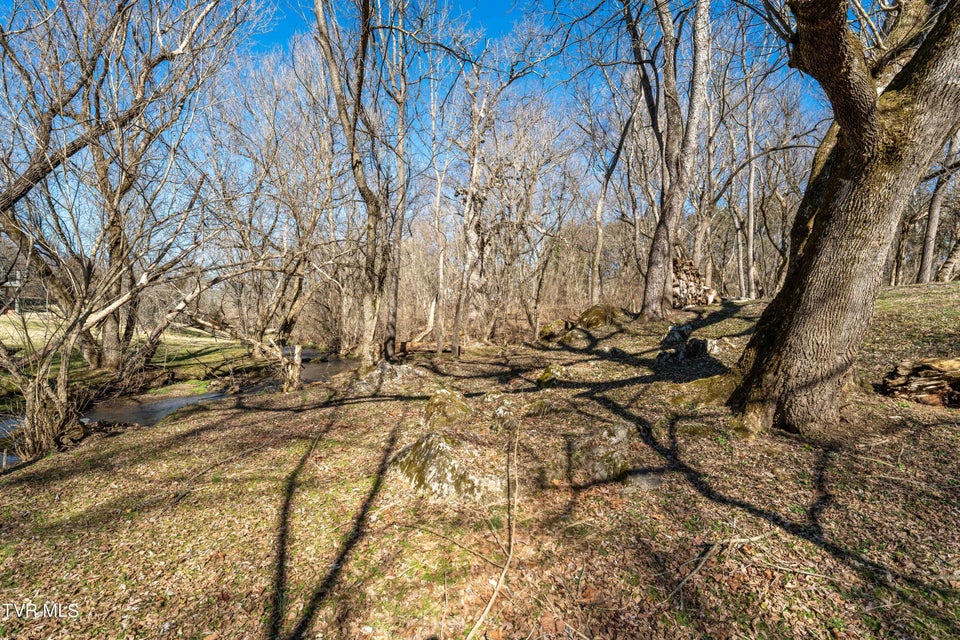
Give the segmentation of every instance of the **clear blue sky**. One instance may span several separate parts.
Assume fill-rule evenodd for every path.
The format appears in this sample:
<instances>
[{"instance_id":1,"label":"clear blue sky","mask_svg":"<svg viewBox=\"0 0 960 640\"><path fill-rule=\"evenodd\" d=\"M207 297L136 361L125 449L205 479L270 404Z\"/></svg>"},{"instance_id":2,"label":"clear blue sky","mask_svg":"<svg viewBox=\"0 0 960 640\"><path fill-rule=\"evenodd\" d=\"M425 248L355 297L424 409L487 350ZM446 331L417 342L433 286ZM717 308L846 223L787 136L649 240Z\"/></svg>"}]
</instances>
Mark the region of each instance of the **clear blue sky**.
<instances>
[{"instance_id":1,"label":"clear blue sky","mask_svg":"<svg viewBox=\"0 0 960 640\"><path fill-rule=\"evenodd\" d=\"M470 14L470 24L473 29L482 29L488 37L497 37L509 31L513 24L522 17L521 11L514 8L514 0L449 0L454 14ZM303 32L309 30L309 22L312 18L313 3L307 0L276 0L277 10L272 29L256 37L255 49L267 49L286 44L294 33Z\"/></svg>"}]
</instances>

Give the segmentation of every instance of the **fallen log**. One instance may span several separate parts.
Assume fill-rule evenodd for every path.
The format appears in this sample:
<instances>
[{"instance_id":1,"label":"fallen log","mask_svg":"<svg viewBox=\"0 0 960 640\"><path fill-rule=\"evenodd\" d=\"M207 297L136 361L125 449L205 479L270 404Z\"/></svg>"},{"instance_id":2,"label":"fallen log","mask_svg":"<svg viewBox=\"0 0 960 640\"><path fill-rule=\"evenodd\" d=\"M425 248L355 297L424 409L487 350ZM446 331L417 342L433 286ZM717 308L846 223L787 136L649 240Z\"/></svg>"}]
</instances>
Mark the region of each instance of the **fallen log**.
<instances>
[{"instance_id":1,"label":"fallen log","mask_svg":"<svg viewBox=\"0 0 960 640\"><path fill-rule=\"evenodd\" d=\"M960 408L960 358L944 358L901 362L885 376L881 388L884 393L892 397L905 399L927 405Z\"/></svg>"}]
</instances>

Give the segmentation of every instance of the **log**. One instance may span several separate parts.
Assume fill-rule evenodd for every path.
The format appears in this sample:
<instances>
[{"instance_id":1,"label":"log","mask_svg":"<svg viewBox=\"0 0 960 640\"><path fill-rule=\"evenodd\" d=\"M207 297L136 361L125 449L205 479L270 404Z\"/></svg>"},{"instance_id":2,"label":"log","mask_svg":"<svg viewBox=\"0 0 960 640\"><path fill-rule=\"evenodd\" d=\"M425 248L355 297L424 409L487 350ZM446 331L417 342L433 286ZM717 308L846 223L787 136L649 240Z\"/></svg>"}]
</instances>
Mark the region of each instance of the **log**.
<instances>
[{"instance_id":1,"label":"log","mask_svg":"<svg viewBox=\"0 0 960 640\"><path fill-rule=\"evenodd\" d=\"M884 377L882 388L883 392L891 397L905 399L927 405L960 408L960 357L955 358L929 359L902 362Z\"/></svg>"}]
</instances>

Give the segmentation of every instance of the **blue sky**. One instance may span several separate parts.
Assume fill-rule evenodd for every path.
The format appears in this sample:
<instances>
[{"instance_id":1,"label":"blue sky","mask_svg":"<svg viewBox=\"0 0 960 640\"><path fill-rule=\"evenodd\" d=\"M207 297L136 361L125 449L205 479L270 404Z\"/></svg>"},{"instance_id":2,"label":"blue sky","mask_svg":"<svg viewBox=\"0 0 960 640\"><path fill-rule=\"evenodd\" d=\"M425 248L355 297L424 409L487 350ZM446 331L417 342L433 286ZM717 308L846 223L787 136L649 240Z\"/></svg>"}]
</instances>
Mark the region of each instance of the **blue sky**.
<instances>
[{"instance_id":1,"label":"blue sky","mask_svg":"<svg viewBox=\"0 0 960 640\"><path fill-rule=\"evenodd\" d=\"M449 0L455 14L469 14L471 27L475 29L483 29L488 37L497 37L510 30L514 22L522 17L522 12L514 7L515 0ZM277 7L274 23L268 32L259 35L256 39L256 49L266 49L284 45L294 33L308 31L313 3L308 0L275 0Z\"/></svg>"}]
</instances>

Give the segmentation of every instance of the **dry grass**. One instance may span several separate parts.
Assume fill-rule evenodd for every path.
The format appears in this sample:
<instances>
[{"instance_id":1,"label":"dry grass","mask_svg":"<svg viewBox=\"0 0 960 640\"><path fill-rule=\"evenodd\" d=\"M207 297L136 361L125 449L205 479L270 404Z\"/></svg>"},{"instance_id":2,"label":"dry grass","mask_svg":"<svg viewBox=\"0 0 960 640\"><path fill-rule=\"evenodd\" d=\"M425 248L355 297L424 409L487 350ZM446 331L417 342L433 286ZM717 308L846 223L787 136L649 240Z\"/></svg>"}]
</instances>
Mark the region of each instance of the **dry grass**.
<instances>
[{"instance_id":1,"label":"dry grass","mask_svg":"<svg viewBox=\"0 0 960 640\"><path fill-rule=\"evenodd\" d=\"M478 413L449 431L481 448L495 469L505 467L510 434L497 430L484 394L504 393L532 409L520 424L520 483L514 561L486 627L486 638L960 638L960 462L960 416L957 412L897 403L865 391L849 396L843 423L829 442L811 442L776 434L750 443L735 438L727 409L671 403L684 382L717 372L734 360L762 306L744 304L692 315L698 336L725 337L719 359L654 368L657 342L667 327L635 324L595 330L565 345L472 351L462 362L417 358L422 374L383 385L379 394L350 392L343 384L313 385L301 393L233 398L179 413L156 427L95 436L71 452L55 455L0 479L0 602L77 603L80 619L0 619L0 638L404 638L462 638L485 605L500 572L508 524L504 508L435 503L416 496L386 468L391 457L425 431L420 419L430 393L442 386L462 391ZM956 284L885 292L859 370L866 381L878 382L885 366L907 355L926 356L960 352L960 288ZM583 461L584 443L597 442L606 427L628 424L630 436L616 473L604 475ZM569 375L552 390L539 391L534 381L546 365L563 363Z\"/></svg>"}]
</instances>

